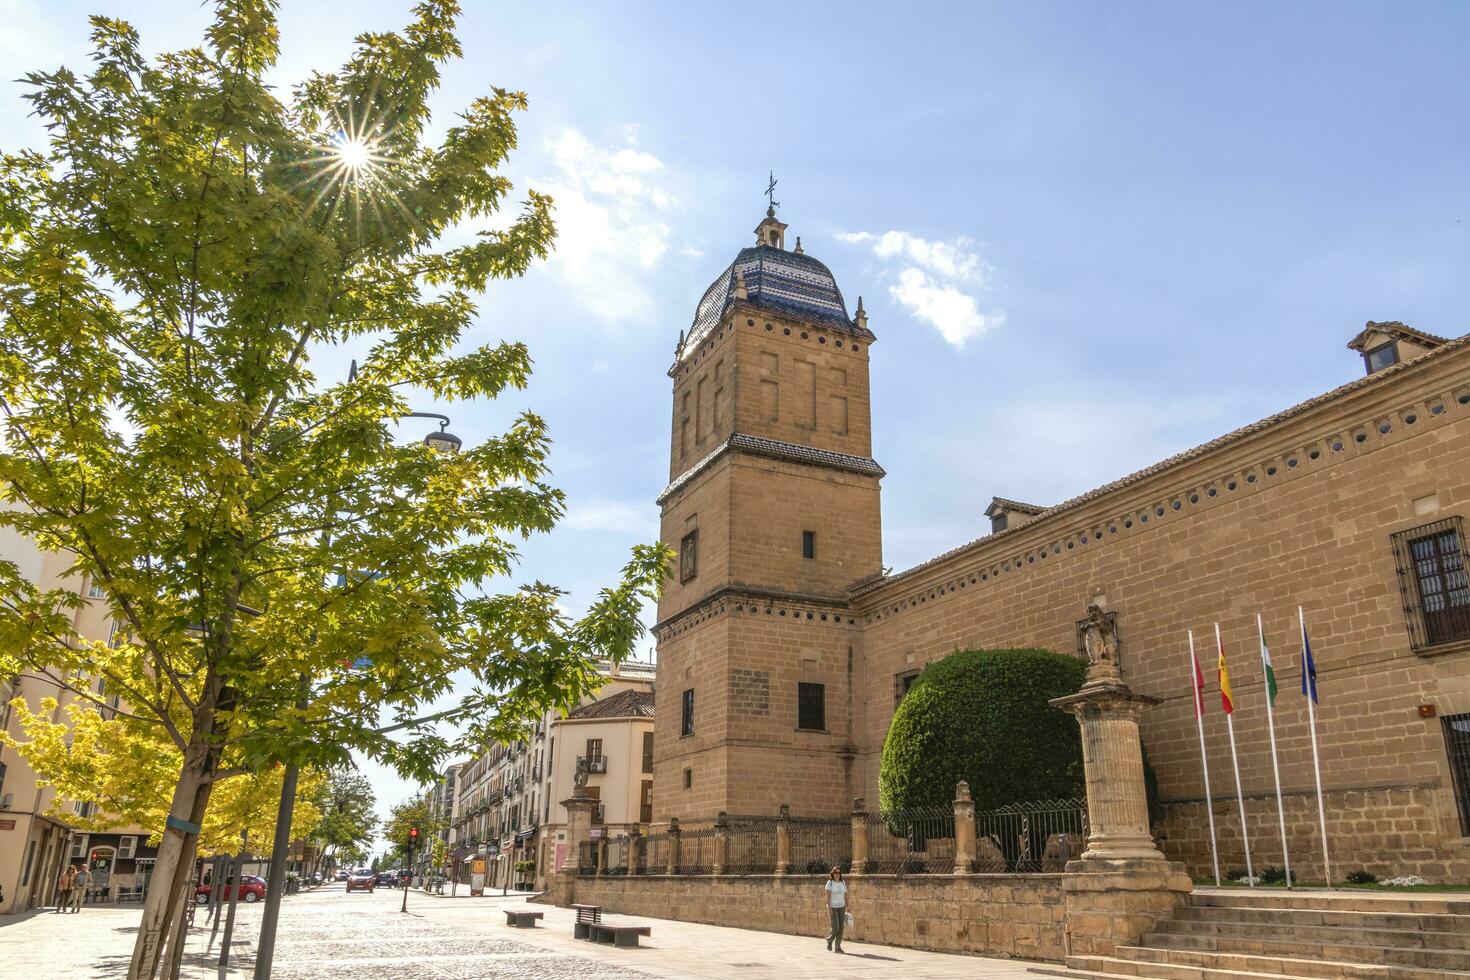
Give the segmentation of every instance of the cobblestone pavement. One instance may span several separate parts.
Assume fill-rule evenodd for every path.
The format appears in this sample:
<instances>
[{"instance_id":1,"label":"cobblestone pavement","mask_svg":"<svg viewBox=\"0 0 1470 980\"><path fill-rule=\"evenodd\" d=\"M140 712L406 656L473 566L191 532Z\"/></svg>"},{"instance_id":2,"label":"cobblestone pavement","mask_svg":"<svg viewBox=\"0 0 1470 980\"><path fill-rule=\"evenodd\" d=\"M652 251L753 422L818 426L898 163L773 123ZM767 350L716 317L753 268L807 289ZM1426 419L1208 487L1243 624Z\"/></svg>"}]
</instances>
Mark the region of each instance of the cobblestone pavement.
<instances>
[{"instance_id":1,"label":"cobblestone pavement","mask_svg":"<svg viewBox=\"0 0 1470 980\"><path fill-rule=\"evenodd\" d=\"M636 921L652 926L652 936L638 950L596 946L571 938L572 914L567 910L526 903L523 896L439 897L410 892L408 914L401 913L402 891L345 894L339 884L287 899L283 905L273 972L275 980L402 980L689 980L804 980L901 976L918 980L1007 980L1034 979L1024 963L866 945L849 939L845 956L829 953L820 939L642 918ZM42 914L0 917L0 977L107 980L124 977L138 918L138 909L95 908L73 916ZM235 969L223 974L213 966L219 943L200 912L193 934L186 980L219 980L251 976L260 907L240 905L236 916ZM523 930L506 928L502 910L508 907L543 911L543 928Z\"/></svg>"}]
</instances>

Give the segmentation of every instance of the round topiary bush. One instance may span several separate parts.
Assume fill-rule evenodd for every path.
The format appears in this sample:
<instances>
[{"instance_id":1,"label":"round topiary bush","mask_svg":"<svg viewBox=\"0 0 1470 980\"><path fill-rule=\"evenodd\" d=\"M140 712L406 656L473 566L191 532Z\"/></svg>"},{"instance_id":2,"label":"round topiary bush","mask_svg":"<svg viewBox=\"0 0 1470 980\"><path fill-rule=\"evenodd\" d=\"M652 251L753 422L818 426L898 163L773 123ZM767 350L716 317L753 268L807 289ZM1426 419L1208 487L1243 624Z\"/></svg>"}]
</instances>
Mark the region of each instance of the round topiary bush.
<instances>
[{"instance_id":1,"label":"round topiary bush","mask_svg":"<svg viewBox=\"0 0 1470 980\"><path fill-rule=\"evenodd\" d=\"M1082 659L1042 649L960 650L926 668L902 700L891 723L882 750L879 781L881 807L886 811L942 805L952 800L956 783L962 779L968 782L978 811L1013 803L1081 796L1084 788L1079 726L1072 716L1047 704L1050 699L1074 693L1081 687L1087 665Z\"/></svg>"}]
</instances>

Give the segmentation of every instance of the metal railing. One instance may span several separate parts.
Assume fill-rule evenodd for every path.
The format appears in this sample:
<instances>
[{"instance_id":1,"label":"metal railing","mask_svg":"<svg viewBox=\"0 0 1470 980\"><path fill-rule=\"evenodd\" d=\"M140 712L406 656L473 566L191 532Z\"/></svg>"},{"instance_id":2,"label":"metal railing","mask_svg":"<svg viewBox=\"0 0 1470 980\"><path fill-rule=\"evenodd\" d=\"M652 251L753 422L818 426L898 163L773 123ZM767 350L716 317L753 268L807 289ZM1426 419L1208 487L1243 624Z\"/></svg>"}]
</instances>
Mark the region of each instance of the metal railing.
<instances>
[{"instance_id":1,"label":"metal railing","mask_svg":"<svg viewBox=\"0 0 1470 980\"><path fill-rule=\"evenodd\" d=\"M701 829L681 830L678 860L678 873L690 875L705 875L712 874L714 870L717 831L711 827Z\"/></svg>"},{"instance_id":2,"label":"metal railing","mask_svg":"<svg viewBox=\"0 0 1470 980\"><path fill-rule=\"evenodd\" d=\"M976 814L976 857L974 870L982 872L1061 872L1068 860L1081 856L1088 833L1086 800L1078 798L1020 803Z\"/></svg>"},{"instance_id":3,"label":"metal railing","mask_svg":"<svg viewBox=\"0 0 1470 980\"><path fill-rule=\"evenodd\" d=\"M633 859L633 850L632 843L627 836L609 837L606 842L606 862L602 870L603 875L625 875L630 873L630 866Z\"/></svg>"},{"instance_id":4,"label":"metal railing","mask_svg":"<svg viewBox=\"0 0 1470 980\"><path fill-rule=\"evenodd\" d=\"M790 863L787 870L790 874L827 875L834 866L846 871L851 869L852 849L851 821L848 817L830 818L813 818L791 817L786 820L790 841Z\"/></svg>"},{"instance_id":5,"label":"metal railing","mask_svg":"<svg viewBox=\"0 0 1470 980\"><path fill-rule=\"evenodd\" d=\"M728 875L747 875L772 874L775 870L777 854L776 818L729 818L727 836L727 852L723 872Z\"/></svg>"},{"instance_id":6,"label":"metal railing","mask_svg":"<svg viewBox=\"0 0 1470 980\"><path fill-rule=\"evenodd\" d=\"M638 864L635 873L639 874L654 875L667 873L669 858L669 843L670 835L666 833L643 835L640 840L641 860Z\"/></svg>"},{"instance_id":7,"label":"metal railing","mask_svg":"<svg viewBox=\"0 0 1470 980\"><path fill-rule=\"evenodd\" d=\"M867 813L862 816L867 832L867 860L861 871L865 873L900 874L952 873L955 869L955 808L946 805L919 809Z\"/></svg>"}]
</instances>

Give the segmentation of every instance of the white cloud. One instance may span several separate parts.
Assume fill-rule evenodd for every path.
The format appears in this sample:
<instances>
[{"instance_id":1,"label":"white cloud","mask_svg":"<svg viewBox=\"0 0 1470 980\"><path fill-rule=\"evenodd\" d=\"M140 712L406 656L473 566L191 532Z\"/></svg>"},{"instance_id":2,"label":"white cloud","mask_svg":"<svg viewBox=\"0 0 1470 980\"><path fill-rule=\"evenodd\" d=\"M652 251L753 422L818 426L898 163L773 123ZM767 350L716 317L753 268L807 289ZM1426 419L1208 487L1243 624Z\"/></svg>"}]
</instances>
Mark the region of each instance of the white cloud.
<instances>
[{"instance_id":1,"label":"white cloud","mask_svg":"<svg viewBox=\"0 0 1470 980\"><path fill-rule=\"evenodd\" d=\"M590 531L602 531L637 535L652 538L658 535L657 510L651 507L603 498L594 498L582 503L572 502L560 526L567 529Z\"/></svg>"},{"instance_id":2,"label":"white cloud","mask_svg":"<svg viewBox=\"0 0 1470 980\"><path fill-rule=\"evenodd\" d=\"M671 228L666 219L677 206L676 198L664 185L666 177L663 161L629 142L624 145L598 146L570 127L545 145L554 174L531 183L554 197L558 233L552 264L572 294L593 313L613 321L650 315L654 300L647 276L670 251Z\"/></svg>"},{"instance_id":3,"label":"white cloud","mask_svg":"<svg viewBox=\"0 0 1470 980\"><path fill-rule=\"evenodd\" d=\"M937 329L947 342L961 348L966 341L1001 323L1004 319L1003 314L982 315L975 298L950 285L939 283L920 269L909 267L899 274L898 283L889 287L889 295L918 318L929 323Z\"/></svg>"},{"instance_id":4,"label":"white cloud","mask_svg":"<svg viewBox=\"0 0 1470 980\"><path fill-rule=\"evenodd\" d=\"M957 347L1004 322L1004 314L998 311L982 313L977 294L989 288L991 269L974 249L975 242L963 236L949 241L929 240L905 231L892 230L880 234L864 231L840 233L838 239L850 244L866 245L895 274L897 281L888 288L890 297L917 318L935 327L947 342Z\"/></svg>"}]
</instances>

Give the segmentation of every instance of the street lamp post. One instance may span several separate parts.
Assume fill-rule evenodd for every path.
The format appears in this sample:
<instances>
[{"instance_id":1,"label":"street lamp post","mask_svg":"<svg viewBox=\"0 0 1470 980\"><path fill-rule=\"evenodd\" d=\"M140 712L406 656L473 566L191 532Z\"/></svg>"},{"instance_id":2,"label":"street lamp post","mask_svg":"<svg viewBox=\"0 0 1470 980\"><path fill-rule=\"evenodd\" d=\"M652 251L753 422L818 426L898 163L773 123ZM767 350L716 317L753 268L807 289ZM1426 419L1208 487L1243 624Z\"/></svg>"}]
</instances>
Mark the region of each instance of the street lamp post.
<instances>
[{"instance_id":1,"label":"street lamp post","mask_svg":"<svg viewBox=\"0 0 1470 980\"><path fill-rule=\"evenodd\" d=\"M262 920L253 980L270 980L272 968L281 895L284 887L285 864L300 768L292 763L285 771L270 865L265 907L262 912ZM438 419L441 423L439 431L426 437L424 441L430 448L451 454L458 452L463 440L446 430L451 420L442 414L411 412L406 417ZM311 679L302 677L303 695L297 706L303 711L307 707L306 692ZM356 361L352 362L348 381L356 378Z\"/></svg>"}]
</instances>

